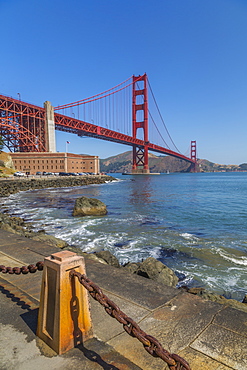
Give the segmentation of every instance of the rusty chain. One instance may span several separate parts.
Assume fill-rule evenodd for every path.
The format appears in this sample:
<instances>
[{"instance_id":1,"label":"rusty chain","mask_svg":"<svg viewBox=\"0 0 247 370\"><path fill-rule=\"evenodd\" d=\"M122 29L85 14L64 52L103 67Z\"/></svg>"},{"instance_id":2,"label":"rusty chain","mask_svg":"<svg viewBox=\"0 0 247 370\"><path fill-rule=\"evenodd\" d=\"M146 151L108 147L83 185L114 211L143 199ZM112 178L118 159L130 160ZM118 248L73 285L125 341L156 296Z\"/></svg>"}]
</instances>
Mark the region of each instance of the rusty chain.
<instances>
[{"instance_id":1,"label":"rusty chain","mask_svg":"<svg viewBox=\"0 0 247 370\"><path fill-rule=\"evenodd\" d=\"M76 276L81 284L87 289L90 295L102 305L110 316L115 318L118 322L122 324L125 331L130 335L136 338L141 342L148 353L155 357L159 357L168 364L170 370L191 370L190 366L183 358L176 354L172 354L165 350L157 339L152 336L145 333L134 320L129 317L112 301L102 292L101 288L94 283L85 275L78 272L74 270L70 270L70 277Z\"/></svg>"},{"instance_id":2,"label":"rusty chain","mask_svg":"<svg viewBox=\"0 0 247 370\"><path fill-rule=\"evenodd\" d=\"M43 270L44 262L40 261L35 264L36 265L32 264L28 265L29 266L15 267L7 267L3 265L0 265L0 272L4 273L20 275L21 274L35 273L38 269L38 271L42 271Z\"/></svg>"}]
</instances>

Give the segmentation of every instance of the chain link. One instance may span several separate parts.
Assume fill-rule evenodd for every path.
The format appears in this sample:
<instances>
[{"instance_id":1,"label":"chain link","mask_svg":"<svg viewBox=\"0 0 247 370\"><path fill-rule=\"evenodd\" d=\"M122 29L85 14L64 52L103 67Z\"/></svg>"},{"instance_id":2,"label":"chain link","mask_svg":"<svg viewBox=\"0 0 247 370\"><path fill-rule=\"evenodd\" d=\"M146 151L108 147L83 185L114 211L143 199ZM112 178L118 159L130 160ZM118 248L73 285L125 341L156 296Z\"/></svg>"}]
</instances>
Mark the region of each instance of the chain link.
<instances>
[{"instance_id":1,"label":"chain link","mask_svg":"<svg viewBox=\"0 0 247 370\"><path fill-rule=\"evenodd\" d=\"M118 322L122 324L125 331L131 336L137 338L141 342L148 353L155 357L159 357L168 364L170 370L192 370L186 360L176 354L172 354L165 350L157 339L152 336L145 333L134 320L129 317L123 312L120 309L117 305L106 296L98 286L94 283L85 275L78 272L74 270L70 270L70 277L77 277L79 281L88 291L90 295L102 305L104 306L105 310L110 316L115 318Z\"/></svg>"},{"instance_id":2,"label":"chain link","mask_svg":"<svg viewBox=\"0 0 247 370\"><path fill-rule=\"evenodd\" d=\"M42 271L43 270L44 262L40 261L35 264L36 265L32 264L28 265L29 266L15 267L7 267L3 265L0 265L0 272L4 273L20 275L21 274L35 273L38 269L38 271Z\"/></svg>"}]
</instances>

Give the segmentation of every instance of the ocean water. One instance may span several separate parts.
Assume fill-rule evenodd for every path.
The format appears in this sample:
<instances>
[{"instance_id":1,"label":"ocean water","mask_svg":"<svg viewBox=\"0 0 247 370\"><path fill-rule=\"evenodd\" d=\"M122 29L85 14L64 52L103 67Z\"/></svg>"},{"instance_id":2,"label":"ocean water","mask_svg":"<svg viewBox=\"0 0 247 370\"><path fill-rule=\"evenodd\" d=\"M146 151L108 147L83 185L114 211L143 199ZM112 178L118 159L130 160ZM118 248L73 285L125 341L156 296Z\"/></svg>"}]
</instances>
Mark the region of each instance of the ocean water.
<instances>
[{"instance_id":1,"label":"ocean water","mask_svg":"<svg viewBox=\"0 0 247 370\"><path fill-rule=\"evenodd\" d=\"M151 256L161 261L176 272L180 280L178 285L201 286L230 298L241 300L247 291L247 173L208 173L168 174L140 176L125 176L115 173L116 181L101 185L94 185L72 188L36 190L19 193L2 200L2 210L7 208L12 215L17 215L31 222L37 230L44 229L47 233L63 239L87 252L92 252L106 249L113 253L122 263L137 262ZM108 215L99 217L71 217L75 199L83 195L99 199L107 205Z\"/></svg>"}]
</instances>

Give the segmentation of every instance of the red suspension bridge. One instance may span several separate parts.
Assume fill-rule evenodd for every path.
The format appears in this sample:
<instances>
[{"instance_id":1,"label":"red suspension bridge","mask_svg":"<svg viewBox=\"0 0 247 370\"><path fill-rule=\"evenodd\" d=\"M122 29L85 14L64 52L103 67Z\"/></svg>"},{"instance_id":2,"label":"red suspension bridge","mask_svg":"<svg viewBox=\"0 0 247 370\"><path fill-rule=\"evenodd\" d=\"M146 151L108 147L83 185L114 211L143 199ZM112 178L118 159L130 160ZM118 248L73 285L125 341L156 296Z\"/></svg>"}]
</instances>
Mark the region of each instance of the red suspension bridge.
<instances>
[{"instance_id":1,"label":"red suspension bridge","mask_svg":"<svg viewBox=\"0 0 247 370\"><path fill-rule=\"evenodd\" d=\"M196 171L196 141L191 141L190 148L190 156L181 154L171 138L158 107L146 74L139 76L133 76L120 84L106 91L88 98L53 108L49 102L45 102L43 108L9 97L0 95L0 134L3 138L6 146L12 152L56 152L55 137L55 130L65 131L83 137L87 136L132 146L133 150L133 160L132 173L149 173L148 158L148 152L151 151L175 157L191 163L191 171ZM148 100L148 91L151 98ZM152 103L152 111L150 108Z\"/></svg>"}]
</instances>

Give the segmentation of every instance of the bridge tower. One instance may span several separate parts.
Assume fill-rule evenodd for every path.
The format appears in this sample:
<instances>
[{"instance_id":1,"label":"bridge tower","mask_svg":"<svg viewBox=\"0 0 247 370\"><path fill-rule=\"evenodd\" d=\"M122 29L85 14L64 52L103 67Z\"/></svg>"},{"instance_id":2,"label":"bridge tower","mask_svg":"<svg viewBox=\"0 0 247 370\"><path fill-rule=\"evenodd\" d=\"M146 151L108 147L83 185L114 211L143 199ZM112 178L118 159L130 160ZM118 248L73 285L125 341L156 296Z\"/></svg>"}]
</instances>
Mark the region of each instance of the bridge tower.
<instances>
[{"instance_id":1,"label":"bridge tower","mask_svg":"<svg viewBox=\"0 0 247 370\"><path fill-rule=\"evenodd\" d=\"M132 105L132 130L133 138L137 138L137 130L142 129L143 133L144 147L133 146L133 154L132 173L141 174L149 173L148 158L148 106L147 83L147 75L145 74L142 76L133 76L133 82Z\"/></svg>"},{"instance_id":2,"label":"bridge tower","mask_svg":"<svg viewBox=\"0 0 247 370\"><path fill-rule=\"evenodd\" d=\"M190 172L197 172L197 156L196 145L196 141L191 141L191 159L195 162L191 164Z\"/></svg>"}]
</instances>

